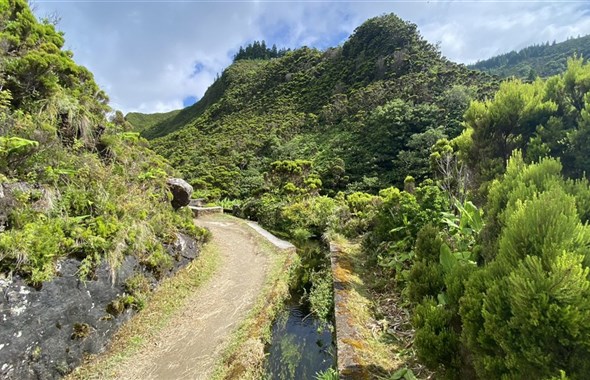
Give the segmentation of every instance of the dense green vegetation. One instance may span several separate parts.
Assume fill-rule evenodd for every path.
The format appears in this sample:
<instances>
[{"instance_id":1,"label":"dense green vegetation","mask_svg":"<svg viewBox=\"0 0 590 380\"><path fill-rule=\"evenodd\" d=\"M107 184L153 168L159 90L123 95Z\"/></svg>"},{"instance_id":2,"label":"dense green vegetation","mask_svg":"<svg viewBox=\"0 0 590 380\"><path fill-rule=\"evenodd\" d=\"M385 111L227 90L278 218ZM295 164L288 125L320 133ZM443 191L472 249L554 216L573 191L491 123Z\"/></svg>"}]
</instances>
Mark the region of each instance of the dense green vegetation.
<instances>
[{"instance_id":1,"label":"dense green vegetation","mask_svg":"<svg viewBox=\"0 0 590 380\"><path fill-rule=\"evenodd\" d=\"M124 119L133 126L139 126L142 128L140 130L134 129L134 131L139 132L152 128L153 126L173 117L182 111L180 110L173 110L165 113L145 114L137 112L131 112L124 116Z\"/></svg>"},{"instance_id":2,"label":"dense green vegetation","mask_svg":"<svg viewBox=\"0 0 590 380\"><path fill-rule=\"evenodd\" d=\"M502 172L511 153L514 149L522 150L525 158L530 162L546 156L560 157L567 176L579 178L590 168L587 149L590 130L588 124L589 110L588 106L590 86L588 66L580 59L569 59L566 73L552 77L545 81L537 80L532 83L522 83L518 81L508 81L503 83L493 99L483 102L474 102L465 115L467 129L465 133L471 137L473 144L463 152L468 157L466 161L476 174L477 182L481 183L492 179Z\"/></svg>"},{"instance_id":3,"label":"dense green vegetation","mask_svg":"<svg viewBox=\"0 0 590 380\"><path fill-rule=\"evenodd\" d=\"M362 240L365 252L382 280L379 292L399 291L414 312L412 322L416 330L414 343L418 359L444 378L562 378L583 379L588 370L590 330L587 326L590 273L588 222L590 207L590 185L584 174L588 166L573 164L567 169L562 164L569 156L561 150L534 155L530 153L535 144L514 147L507 158L502 150L479 148L480 155L473 159L479 135L486 132L488 145L510 141L521 141L526 132L517 121L530 119L512 116L515 99L528 99L528 105L516 105L519 112L531 112L538 116L550 112L555 123L564 125L564 118L571 118L570 127L561 129L566 150L582 161L588 155L576 148L575 139L584 131L588 96L577 114L573 105L558 104L551 100L553 88L562 88L561 98L574 102L590 69L579 60L570 60L568 71L560 76L529 84L512 81L503 83L495 97L485 102L472 102L465 114L465 133L453 140L442 139L432 146L430 178L417 185L412 177L406 178L403 191L393 187L381 190L378 195L358 192L340 193L334 197L318 196L318 185L305 170L309 161L277 162L266 177L277 178L277 171L290 173L272 187L276 190L244 203L243 211L265 224L288 233L297 240L327 231ZM287 178L295 186L294 192L280 193ZM480 167L494 167L486 176L476 175ZM539 135L534 137L541 146L549 141ZM490 120L514 120L510 125ZM561 105L571 112L559 115ZM529 96L541 91L534 103ZM544 123L542 117L533 123ZM511 101L504 102L509 92Z\"/></svg>"},{"instance_id":4,"label":"dense green vegetation","mask_svg":"<svg viewBox=\"0 0 590 380\"><path fill-rule=\"evenodd\" d=\"M412 312L415 355L440 378L467 379L584 379L590 371L590 186L585 174L590 169L590 65L579 58L569 58L562 74L523 82L515 78L498 84L493 78L448 61L419 35L415 26L391 15L374 18L361 25L342 47L321 51L305 48L275 54L260 42L244 48L198 103L181 111L154 115L116 113L107 121L108 101L87 70L73 62L71 53L62 49L65 39L49 22L37 22L23 0L10 0L0 5L0 226L0 271L22 275L35 285L54 277L58 260L71 255L82 259L79 276L89 279L98 264L106 261L113 269L130 253L159 274L171 264L163 246L173 241L179 230L203 238L185 211L173 212L165 182L173 169L149 148L137 131L152 139L152 146L198 189L197 196L233 205L242 216L252 218L303 246L313 237L340 235L359 242L375 277L374 292L394 292ZM329 315L330 282L321 250L307 249L299 275L316 315ZM572 52L558 44L528 49L522 57L552 56L547 67L518 68L517 72L553 73L553 64ZM147 284L130 280L129 291L142 292ZM498 57L493 65L513 65L517 59Z\"/></svg>"},{"instance_id":5,"label":"dense green vegetation","mask_svg":"<svg viewBox=\"0 0 590 380\"><path fill-rule=\"evenodd\" d=\"M290 50L285 48L279 49L273 43L273 46L269 48L264 40L262 41L255 41L249 44L245 48L241 46L239 50L234 57L234 61L245 59L267 59L278 58L284 55Z\"/></svg>"},{"instance_id":6,"label":"dense green vegetation","mask_svg":"<svg viewBox=\"0 0 590 380\"><path fill-rule=\"evenodd\" d=\"M183 231L197 237L204 237L204 231L193 226L190 213L172 211L165 179L173 172L162 158L147 149L147 142L136 133L129 132L120 113L109 122L106 117L109 110L107 96L98 88L90 71L74 63L71 51L63 50L64 38L49 21L37 22L25 0L11 0L0 3L0 181L2 192L0 199L0 270L2 275L19 274L34 284L40 284L56 275L58 261L71 255L83 261L78 272L81 279L91 278L97 265L105 261L115 270L125 256L131 254L157 273L167 270L171 264L171 258L165 251L164 244L174 242L177 232Z\"/></svg>"},{"instance_id":7,"label":"dense green vegetation","mask_svg":"<svg viewBox=\"0 0 590 380\"><path fill-rule=\"evenodd\" d=\"M297 49L275 59L240 59L228 67L197 104L145 131L143 135L153 139L153 148L169 159L172 165L178 168L194 187L210 198L244 198L268 190L268 184L264 177L274 161L305 159L312 162L315 174L321 179L323 192L332 195L341 190L375 190L394 184L401 185L406 174L411 171L418 181L423 179L428 168L429 151L423 147L442 137L455 138L461 131L460 118L472 98L480 99L494 91L497 85L490 78L444 59L436 49L421 38L414 26L391 15L369 20L359 28L342 47L320 51L308 48ZM190 121L180 121L180 114L191 115Z\"/></svg>"},{"instance_id":8,"label":"dense green vegetation","mask_svg":"<svg viewBox=\"0 0 590 380\"><path fill-rule=\"evenodd\" d=\"M524 48L518 51L514 51L477 62L469 67L502 77L514 77L524 79L533 80L538 76L547 77L565 72L568 58L575 56L586 58L590 56L590 36L582 36L584 37L571 38L565 41L558 43L554 41L550 44L549 42Z\"/></svg>"},{"instance_id":9,"label":"dense green vegetation","mask_svg":"<svg viewBox=\"0 0 590 380\"><path fill-rule=\"evenodd\" d=\"M161 137L152 142L155 149L170 159L209 199L228 197L242 215L253 218L302 245L311 237L339 235L359 241L375 276L375 292L396 292L412 313L415 355L440 378L523 379L583 379L589 373L590 343L590 278L590 185L585 175L590 167L587 150L590 103L590 65L572 57L561 75L524 82L514 79L498 84L488 77L447 61L417 34L415 27L390 14L366 21L342 47L322 52L304 47L272 60L237 60L212 87L216 100L200 107L197 117L185 125L174 125L165 121L151 128ZM313 254L303 260L303 277L311 281L318 315L325 307L321 287L321 255Z\"/></svg>"}]
</instances>

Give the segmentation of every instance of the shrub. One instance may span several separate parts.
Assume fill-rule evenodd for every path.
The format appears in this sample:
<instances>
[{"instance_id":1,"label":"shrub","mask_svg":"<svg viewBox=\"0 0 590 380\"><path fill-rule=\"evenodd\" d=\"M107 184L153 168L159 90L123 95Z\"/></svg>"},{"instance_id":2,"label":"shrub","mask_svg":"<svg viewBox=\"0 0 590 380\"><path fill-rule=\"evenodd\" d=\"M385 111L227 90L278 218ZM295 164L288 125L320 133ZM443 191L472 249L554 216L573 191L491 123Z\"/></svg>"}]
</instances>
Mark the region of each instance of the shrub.
<instances>
[{"instance_id":1,"label":"shrub","mask_svg":"<svg viewBox=\"0 0 590 380\"><path fill-rule=\"evenodd\" d=\"M16 269L29 278L32 283L39 284L49 279L54 275L56 259L69 253L67 249L73 242L67 238L64 232L64 222L59 219L42 219L36 222L28 223L21 229L10 230L0 234L0 253L2 260L2 266L4 270Z\"/></svg>"},{"instance_id":2,"label":"shrub","mask_svg":"<svg viewBox=\"0 0 590 380\"><path fill-rule=\"evenodd\" d=\"M466 373L469 368L462 354L460 338L461 322L459 316L459 301L464 291L464 284L474 269L474 265L466 261L456 260L445 263L445 255L454 255L443 241L439 229L427 224L418 234L415 247L415 261L408 274L406 291L411 301L418 305L414 308L414 317L412 321L416 332L414 344L419 358L429 367L450 378L456 377Z\"/></svg>"},{"instance_id":3,"label":"shrub","mask_svg":"<svg viewBox=\"0 0 590 380\"><path fill-rule=\"evenodd\" d=\"M324 269L316 272L312 272L310 281L311 280L312 285L308 297L311 310L320 320L328 322L334 309L333 292L333 285L331 271L328 269Z\"/></svg>"},{"instance_id":4,"label":"shrub","mask_svg":"<svg viewBox=\"0 0 590 380\"><path fill-rule=\"evenodd\" d=\"M555 185L559 185L563 181L560 174L562 167L558 160L549 158L543 159L537 163L526 165L520 151L515 151L507 165L506 172L501 180L494 181L490 187L486 209L486 224L482 234L482 240L483 246L482 259L489 262L494 258L497 251L498 236L506 224L506 210L520 201L530 198L534 193L544 191Z\"/></svg>"},{"instance_id":5,"label":"shrub","mask_svg":"<svg viewBox=\"0 0 590 380\"><path fill-rule=\"evenodd\" d=\"M453 318L453 313L432 299L427 299L417 306L414 310L414 314L412 322L416 329L414 340L417 355L421 362L433 369L439 369L439 371L444 372L445 366L448 372L460 367L460 361L459 357L460 347L460 342L459 335L449 327Z\"/></svg>"},{"instance_id":6,"label":"shrub","mask_svg":"<svg viewBox=\"0 0 590 380\"><path fill-rule=\"evenodd\" d=\"M435 297L443 291L444 287L444 276L443 269L439 262L440 250L443 242L439 235L439 230L431 225L427 225L418 233L414 250L415 254L415 261L408 274L407 283L407 292L410 300L415 303L420 303L426 296Z\"/></svg>"},{"instance_id":7,"label":"shrub","mask_svg":"<svg viewBox=\"0 0 590 380\"><path fill-rule=\"evenodd\" d=\"M587 360L590 355L590 293L589 268L582 263L588 260L588 248L590 241L590 232L587 227L581 224L576 211L575 200L557 185L550 189L518 201L507 207L505 213L506 225L501 234L497 259L471 278L467 284L460 311L464 326L463 340L471 353L478 375L483 378L546 378L557 375L561 369L574 378L583 378L590 370L590 365Z\"/></svg>"},{"instance_id":8,"label":"shrub","mask_svg":"<svg viewBox=\"0 0 590 380\"><path fill-rule=\"evenodd\" d=\"M411 194L396 188L389 188L381 191L380 195L383 199L383 203L379 205L372 223L374 229L367 234L363 242L366 251L373 252L373 259L381 266L391 271L391 275L398 274L409 268L414 254L412 250L418 233L425 224L440 225L442 220L442 211L448 209L447 201L438 188L430 181L426 181L420 186L415 188L415 193Z\"/></svg>"},{"instance_id":9,"label":"shrub","mask_svg":"<svg viewBox=\"0 0 590 380\"><path fill-rule=\"evenodd\" d=\"M338 380L339 376L338 371L332 368L331 367L330 369L317 373L315 377L316 380Z\"/></svg>"}]
</instances>

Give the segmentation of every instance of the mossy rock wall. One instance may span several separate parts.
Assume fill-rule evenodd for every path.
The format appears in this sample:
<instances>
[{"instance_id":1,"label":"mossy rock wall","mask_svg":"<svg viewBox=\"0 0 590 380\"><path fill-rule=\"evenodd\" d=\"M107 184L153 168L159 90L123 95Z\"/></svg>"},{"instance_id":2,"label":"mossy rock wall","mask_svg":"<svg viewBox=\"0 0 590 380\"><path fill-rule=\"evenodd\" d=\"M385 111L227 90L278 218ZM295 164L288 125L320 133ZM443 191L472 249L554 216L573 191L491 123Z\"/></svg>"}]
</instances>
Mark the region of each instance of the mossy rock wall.
<instances>
[{"instance_id":1,"label":"mossy rock wall","mask_svg":"<svg viewBox=\"0 0 590 380\"><path fill-rule=\"evenodd\" d=\"M133 256L127 256L115 272L104 262L98 267L91 279L84 281L80 280L77 273L81 262L75 258L67 258L59 263L59 275L51 281L45 283L38 289L30 286L20 277L0 279L0 292L4 295L0 299L0 379L52 379L59 378L68 373L81 363L85 355L99 353L105 349L110 339L120 326L137 312L135 305L116 301L122 299L129 300L131 296L127 293L126 284L128 279L139 274L145 277L153 289L159 282L154 273L148 270ZM166 249L174 261L172 268L166 272L158 274L158 278L169 276L186 265L199 254L196 240L186 235L179 234L177 241ZM123 305L114 313L113 303Z\"/></svg>"}]
</instances>

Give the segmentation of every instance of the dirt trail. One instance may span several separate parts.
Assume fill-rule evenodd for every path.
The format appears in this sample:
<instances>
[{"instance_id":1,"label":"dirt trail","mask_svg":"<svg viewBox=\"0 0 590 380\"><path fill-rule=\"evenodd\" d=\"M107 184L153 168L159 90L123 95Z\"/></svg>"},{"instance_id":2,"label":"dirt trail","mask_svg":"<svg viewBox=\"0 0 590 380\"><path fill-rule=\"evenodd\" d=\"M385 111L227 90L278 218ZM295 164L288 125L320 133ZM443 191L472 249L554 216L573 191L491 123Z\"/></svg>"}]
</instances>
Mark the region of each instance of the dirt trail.
<instances>
[{"instance_id":1,"label":"dirt trail","mask_svg":"<svg viewBox=\"0 0 590 380\"><path fill-rule=\"evenodd\" d=\"M159 334L156 344L133 356L124 370L116 375L116 379L207 379L211 374L215 363L232 333L251 308L263 286L268 267L268 259L254 236L255 232L247 226L231 219L212 216L199 219L195 223L211 230L213 237L209 243L219 250L221 261L218 272L196 293L187 301L186 306L171 318L171 322Z\"/></svg>"}]
</instances>

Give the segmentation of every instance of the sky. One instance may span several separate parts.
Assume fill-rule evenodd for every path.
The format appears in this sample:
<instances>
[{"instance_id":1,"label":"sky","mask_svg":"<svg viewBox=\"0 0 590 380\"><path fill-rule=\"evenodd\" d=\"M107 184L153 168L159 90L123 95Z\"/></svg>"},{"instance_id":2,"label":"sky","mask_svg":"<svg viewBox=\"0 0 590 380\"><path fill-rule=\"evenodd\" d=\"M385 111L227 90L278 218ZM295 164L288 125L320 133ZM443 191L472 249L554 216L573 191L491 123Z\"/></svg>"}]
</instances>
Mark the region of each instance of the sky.
<instances>
[{"instance_id":1,"label":"sky","mask_svg":"<svg viewBox=\"0 0 590 380\"><path fill-rule=\"evenodd\" d=\"M365 19L388 13L395 13L402 18L416 24L424 38L439 45L443 55L456 62L471 63L533 44L590 34L590 3L585 1L422 1L407 0L403 1L350 1L222 0L31 0L37 17L59 18L58 29L66 33L66 48L73 51L76 62L90 69L99 85L109 94L112 107L125 113L134 111L148 113L163 112L188 106L198 100L221 72L228 66L238 48L255 40L264 40L270 45L292 48L307 46L323 49L342 44Z\"/></svg>"}]
</instances>

